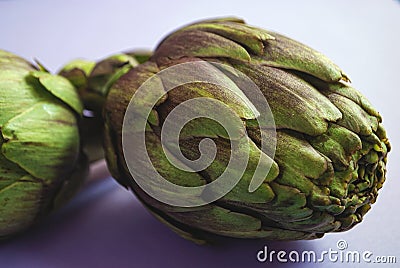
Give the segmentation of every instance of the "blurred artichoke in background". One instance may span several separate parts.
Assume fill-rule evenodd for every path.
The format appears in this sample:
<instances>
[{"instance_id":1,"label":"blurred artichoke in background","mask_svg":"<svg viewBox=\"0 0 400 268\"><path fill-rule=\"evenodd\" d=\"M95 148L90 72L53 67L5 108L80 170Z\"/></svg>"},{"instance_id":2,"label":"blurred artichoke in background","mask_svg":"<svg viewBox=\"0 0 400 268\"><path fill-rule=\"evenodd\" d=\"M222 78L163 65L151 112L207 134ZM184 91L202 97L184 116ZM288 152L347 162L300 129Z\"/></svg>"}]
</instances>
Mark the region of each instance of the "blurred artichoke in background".
<instances>
[{"instance_id":1,"label":"blurred artichoke in background","mask_svg":"<svg viewBox=\"0 0 400 268\"><path fill-rule=\"evenodd\" d=\"M221 236L240 238L262 238L276 240L310 239L322 237L324 233L348 230L359 222L375 201L385 179L387 153L390 149L380 115L360 93L349 85L349 79L340 68L322 54L300 43L280 34L249 26L239 19L217 19L192 24L176 31L165 38L148 61L132 69L116 81L108 94L104 111L106 156L111 173L123 185L132 189L138 197L154 215L184 237L196 241L209 240ZM153 198L140 188L129 171L123 154L122 141L124 116L131 98L145 81L160 71L177 64L202 60L226 64L245 74L257 85L268 102L273 114L276 126L276 156L269 155L260 148L260 137L269 137L269 130L259 126L252 116L247 113L246 106L234 99L229 91L221 87L199 83L184 84L165 94L153 109L146 130L146 146L153 165L164 178L175 184L189 186L203 185L215 180L224 170L229 159L229 141L218 127L208 120L195 120L184 129L179 141L181 151L189 159L197 159L200 154L198 147L200 140L210 138L215 142L218 153L213 163L201 172L191 172L183 171L170 164L163 151L160 136L164 121L169 113L181 103L191 98L204 97L214 98L224 103L239 114L250 140L250 158L245 173L237 185L224 197L209 204L197 207L179 207L166 204ZM261 155L265 161L274 161L260 188L249 193L250 180Z\"/></svg>"},{"instance_id":2,"label":"blurred artichoke in background","mask_svg":"<svg viewBox=\"0 0 400 268\"><path fill-rule=\"evenodd\" d=\"M43 216L64 203L73 195L82 183L87 174L88 168L86 156L82 152L78 125L81 117L83 108L75 88L68 80L62 77L53 75L32 65L23 59L11 53L0 50L0 144L1 148L0 159L0 238L5 238L25 230Z\"/></svg>"},{"instance_id":3,"label":"blurred artichoke in background","mask_svg":"<svg viewBox=\"0 0 400 268\"><path fill-rule=\"evenodd\" d=\"M102 135L103 125L102 110L106 96L114 82L127 72L132 68L145 61L150 57L151 53L147 51L134 51L125 53L112 55L97 62L88 60L80 59L74 60L65 65L59 73L59 75L63 76L69 80L77 89L84 106L84 111L82 123L82 136L85 152L89 157L90 162L104 158L102 143Z\"/></svg>"}]
</instances>

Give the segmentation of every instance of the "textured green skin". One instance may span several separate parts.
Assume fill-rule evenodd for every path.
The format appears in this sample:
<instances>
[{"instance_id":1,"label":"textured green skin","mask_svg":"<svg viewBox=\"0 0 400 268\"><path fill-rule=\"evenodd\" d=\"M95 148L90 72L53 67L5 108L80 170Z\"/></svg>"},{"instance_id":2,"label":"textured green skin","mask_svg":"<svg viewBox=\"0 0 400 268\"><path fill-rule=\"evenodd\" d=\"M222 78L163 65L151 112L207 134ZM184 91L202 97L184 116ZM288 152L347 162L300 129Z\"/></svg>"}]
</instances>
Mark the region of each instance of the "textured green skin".
<instances>
[{"instance_id":1,"label":"textured green skin","mask_svg":"<svg viewBox=\"0 0 400 268\"><path fill-rule=\"evenodd\" d=\"M86 157L81 153L80 137L78 125L82 112L82 105L74 87L67 79L37 69L26 61L11 53L0 50L0 145L1 149L0 158L0 239L5 238L23 231L49 212L61 205L73 195L82 183L88 169Z\"/></svg>"},{"instance_id":2,"label":"textured green skin","mask_svg":"<svg viewBox=\"0 0 400 268\"><path fill-rule=\"evenodd\" d=\"M65 65L58 74L68 79L76 88L86 110L91 112L90 116L83 116L81 127L82 138L84 146L83 150L89 157L89 161L92 162L104 158L104 152L102 144L103 121L102 114L102 110L104 106L105 98L114 82L120 77L142 61L147 60L150 56L149 52L141 51L143 52L134 52L123 54L116 54L101 60L98 62L80 59L74 60Z\"/></svg>"},{"instance_id":3,"label":"textured green skin","mask_svg":"<svg viewBox=\"0 0 400 268\"><path fill-rule=\"evenodd\" d=\"M167 36L160 44L149 61L132 69L113 85L108 95L104 109L106 154L109 167L114 177L123 185L131 189L154 215L184 237L196 241L210 240L219 236L242 238L262 238L274 240L312 239L322 237L324 233L348 230L361 221L375 199L385 179L387 153L390 147L378 113L362 95L348 84L349 80L342 70L323 55L304 45L281 35L249 26L239 19L222 19L201 22L187 26ZM194 61L199 59L227 64L243 72L257 84L266 98L274 115L277 131L277 146L273 165L263 184L253 194L247 191L254 167L253 163L263 152L259 149L260 135L269 135L267 130L260 131L252 118L241 118L252 141L250 163L244 176L234 189L221 199L205 206L193 208L183 208L166 205L150 197L137 186L127 169L121 146L122 124L126 108L133 95L143 82L157 72L175 64ZM216 142L218 150L217 158L211 166L199 173L185 173L170 165L162 152L159 134L161 125L168 112L181 102L194 97L213 95L234 109L241 109L227 98L218 98L230 93L222 88L213 88L200 83L192 83L170 91L154 110L146 134L148 153L159 173L172 182L182 185L202 185L218 177L224 169L229 151L228 140L218 133L218 127L209 127L211 122L195 120L180 139L183 154L192 159L198 158L197 144L202 138L211 137Z\"/></svg>"}]
</instances>

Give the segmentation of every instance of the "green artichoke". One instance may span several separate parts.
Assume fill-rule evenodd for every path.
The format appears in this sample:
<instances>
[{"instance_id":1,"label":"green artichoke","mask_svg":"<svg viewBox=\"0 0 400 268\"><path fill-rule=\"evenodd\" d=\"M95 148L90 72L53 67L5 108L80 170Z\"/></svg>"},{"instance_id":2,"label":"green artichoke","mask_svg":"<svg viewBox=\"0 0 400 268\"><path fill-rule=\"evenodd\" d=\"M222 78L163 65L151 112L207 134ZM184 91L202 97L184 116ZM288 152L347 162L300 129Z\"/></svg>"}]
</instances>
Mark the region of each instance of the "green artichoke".
<instances>
[{"instance_id":1,"label":"green artichoke","mask_svg":"<svg viewBox=\"0 0 400 268\"><path fill-rule=\"evenodd\" d=\"M85 153L89 156L90 162L104 158L104 154L102 146L102 134L103 126L102 109L104 105L105 98L114 82L120 77L132 68L145 61L150 57L150 52L144 51L134 51L125 53L112 55L97 62L88 60L80 59L74 60L65 65L58 74L68 79L77 89L84 106L84 112L81 129Z\"/></svg>"},{"instance_id":2,"label":"green artichoke","mask_svg":"<svg viewBox=\"0 0 400 268\"><path fill-rule=\"evenodd\" d=\"M5 238L25 230L43 216L61 205L73 195L82 183L88 171L88 163L86 157L81 150L80 132L78 126L82 114L83 108L76 90L68 80L60 76L52 75L42 69L37 68L21 58L11 53L0 50L0 145L1 149L0 158L0 238Z\"/></svg>"},{"instance_id":3,"label":"green artichoke","mask_svg":"<svg viewBox=\"0 0 400 268\"><path fill-rule=\"evenodd\" d=\"M382 118L363 95L349 85L349 79L340 68L322 54L296 41L282 35L247 25L242 20L229 18L204 21L187 26L172 33L161 42L150 59L127 72L114 83L107 96L103 113L105 124L105 146L107 162L112 175L124 186L130 188L155 216L185 238L197 241L211 240L220 236L240 238L263 238L271 240L291 240L321 238L325 233L344 231L359 223L375 201L385 179L387 155L391 148L381 123ZM135 175L144 176L154 191L165 192L174 198L174 193L165 189L165 185L152 181L152 176L130 169L129 161L142 163L141 154L147 154L157 172L166 180L179 186L194 187L208 184L217 180L224 171L232 154L229 136L221 125L208 118L199 118L191 121L184 126L179 136L179 147L183 155L191 161L201 158L201 140L211 138L218 151L212 163L203 170L192 172L172 164L170 159L178 156L173 153L168 155L162 144L162 130L168 115L186 101L202 97L218 100L240 117L240 123L246 131L249 156L245 170L239 181L227 194L215 201L197 206L178 206L160 201L139 185ZM163 93L148 115L144 113L147 121L145 130L138 129L134 122L126 121L127 113L131 100L144 84L156 74L181 63L204 62L222 64L246 75L256 84L267 101L274 118L276 130L270 125L261 125L257 120L260 115L248 108L258 100L244 101L246 93L246 88L235 81L236 72L219 69L227 79L238 87L245 96L238 98L224 87L210 83L196 82L182 84L171 90ZM124 147L124 136L127 132L134 133L145 131L146 151L136 149L131 160ZM270 166L269 172L262 174L263 178L254 191L251 181L258 164ZM159 85L166 87L175 77L159 77ZM215 71L199 70L212 79L220 79ZM187 107L200 113L210 106ZM267 140L267 147L262 147L262 138ZM181 75L189 77L196 74L190 73ZM144 94L143 105L148 105ZM185 199L183 194L175 197ZM268 145L277 145L271 149Z\"/></svg>"}]
</instances>

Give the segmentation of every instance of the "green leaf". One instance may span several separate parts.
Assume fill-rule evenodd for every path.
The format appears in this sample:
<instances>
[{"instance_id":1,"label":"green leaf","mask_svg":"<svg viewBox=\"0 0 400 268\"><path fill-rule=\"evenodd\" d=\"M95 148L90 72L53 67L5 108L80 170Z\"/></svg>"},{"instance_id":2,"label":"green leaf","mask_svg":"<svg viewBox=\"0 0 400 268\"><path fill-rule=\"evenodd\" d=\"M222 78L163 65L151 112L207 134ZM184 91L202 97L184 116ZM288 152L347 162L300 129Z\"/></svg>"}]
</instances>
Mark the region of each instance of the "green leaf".
<instances>
[{"instance_id":1,"label":"green leaf","mask_svg":"<svg viewBox=\"0 0 400 268\"><path fill-rule=\"evenodd\" d=\"M234 212L217 206L207 206L206 209L198 211L180 212L182 213L176 212L171 216L176 219L185 223L194 228L222 235L238 237L251 237L255 238L265 236L265 234L261 230L261 221L255 217L241 213Z\"/></svg>"},{"instance_id":2,"label":"green leaf","mask_svg":"<svg viewBox=\"0 0 400 268\"><path fill-rule=\"evenodd\" d=\"M158 60L162 60L163 58L174 59L179 59L185 57L200 57L204 58L215 57L224 57L248 62L250 60L250 56L245 48L235 42L213 33L206 32L198 30L189 30L183 32L177 33L170 36L160 44L153 57Z\"/></svg>"},{"instance_id":3,"label":"green leaf","mask_svg":"<svg viewBox=\"0 0 400 268\"><path fill-rule=\"evenodd\" d=\"M198 82L188 83L175 88L168 92L168 100L171 107L166 107L169 109L185 101L201 97L216 100L228 106L232 111L232 115L245 119L254 119L259 115L259 111L254 106L251 102L235 83L228 78L227 76L216 69L214 74L210 70L209 68L205 68L204 72L209 72L210 76L215 75L216 77L220 78L221 84L227 87L205 82ZM214 112L216 103L211 101L206 103L201 107L188 107L188 113L196 114L196 110L202 110ZM173 82L164 80L162 80L164 84ZM180 79L184 80L184 74L180 75ZM210 105L210 107L206 107L206 105ZM173 77L167 79L173 79Z\"/></svg>"},{"instance_id":4,"label":"green leaf","mask_svg":"<svg viewBox=\"0 0 400 268\"><path fill-rule=\"evenodd\" d=\"M0 190L10 185L23 177L28 175L29 174L16 164L10 161L6 158L0 152ZM3 143L3 139L1 135L0 136L0 141L1 139L0 147Z\"/></svg>"},{"instance_id":5,"label":"green leaf","mask_svg":"<svg viewBox=\"0 0 400 268\"><path fill-rule=\"evenodd\" d=\"M77 59L77 60L72 61L65 65L61 71L58 74L68 79L79 91L85 89L87 86L88 81L87 80L90 73L94 67L95 66L95 62L81 59Z\"/></svg>"},{"instance_id":6,"label":"green leaf","mask_svg":"<svg viewBox=\"0 0 400 268\"><path fill-rule=\"evenodd\" d=\"M205 23L195 24L184 28L184 30L199 30L212 33L217 34L242 45L246 48L248 48L254 53L258 55L262 54L264 50L264 42L267 40L275 39L273 36L260 29L252 28L244 24L241 24L229 22L223 22L219 23Z\"/></svg>"},{"instance_id":7,"label":"green leaf","mask_svg":"<svg viewBox=\"0 0 400 268\"><path fill-rule=\"evenodd\" d=\"M280 69L264 66L248 65L242 63L233 65L238 69L250 77L257 85L267 100L274 117L277 129L290 129L313 136L322 134L327 131L329 121L336 121L342 117L342 115L338 108L329 101L330 100L312 86L296 76Z\"/></svg>"},{"instance_id":8,"label":"green leaf","mask_svg":"<svg viewBox=\"0 0 400 268\"><path fill-rule=\"evenodd\" d=\"M38 82L29 75L29 71L19 69L18 71L12 70L0 71L0 126L6 123L7 121L28 109L38 102L52 99L53 96L46 91Z\"/></svg>"},{"instance_id":9,"label":"green leaf","mask_svg":"<svg viewBox=\"0 0 400 268\"><path fill-rule=\"evenodd\" d=\"M41 102L28 109L23 113L15 117L9 121L3 126L2 131L5 141L1 149L6 158L20 166L29 173L38 178L44 179L47 183L51 183L55 179L61 179L73 169L79 152L80 141L79 140L79 133L75 115L69 110L57 104Z\"/></svg>"},{"instance_id":10,"label":"green leaf","mask_svg":"<svg viewBox=\"0 0 400 268\"><path fill-rule=\"evenodd\" d=\"M336 107L340 110L344 117L336 123L358 134L367 136L372 134L378 127L378 119L374 116L370 115L357 104L351 100L335 93L333 93L328 95L328 97Z\"/></svg>"},{"instance_id":11,"label":"green leaf","mask_svg":"<svg viewBox=\"0 0 400 268\"><path fill-rule=\"evenodd\" d=\"M54 75L44 72L39 71L30 72L32 76L37 78L42 85L51 93L65 103L71 107L78 115L82 115L83 107L76 90L69 80L61 76Z\"/></svg>"},{"instance_id":12,"label":"green leaf","mask_svg":"<svg viewBox=\"0 0 400 268\"><path fill-rule=\"evenodd\" d=\"M321 177L324 172L328 170L328 163L326 159L317 151L305 140L300 138L278 130L277 135L277 147L275 156L276 160L281 168L285 169L287 165L288 167L296 170L308 178L317 179Z\"/></svg>"},{"instance_id":13,"label":"green leaf","mask_svg":"<svg viewBox=\"0 0 400 268\"><path fill-rule=\"evenodd\" d=\"M12 53L0 49L0 68L1 72L6 70L11 71L29 71L37 69L31 64L27 61L20 57L19 57Z\"/></svg>"},{"instance_id":14,"label":"green leaf","mask_svg":"<svg viewBox=\"0 0 400 268\"><path fill-rule=\"evenodd\" d=\"M272 40L268 40L268 44L262 57L255 59L259 64L288 69L295 70L307 73L317 77L325 81L332 82L341 80L350 81L340 68L324 55L301 43L277 33L266 31L276 39Z\"/></svg>"},{"instance_id":15,"label":"green leaf","mask_svg":"<svg viewBox=\"0 0 400 268\"><path fill-rule=\"evenodd\" d=\"M313 211L306 206L306 195L295 188L278 184L274 182L271 182L270 185L272 189L276 196L273 202L264 205L260 211L264 216L277 222L285 222L296 221L306 219L312 215Z\"/></svg>"},{"instance_id":16,"label":"green leaf","mask_svg":"<svg viewBox=\"0 0 400 268\"><path fill-rule=\"evenodd\" d=\"M90 73L94 67L96 63L93 61L81 59L76 59L64 65L62 71L64 71L68 72L73 70L76 69L82 70L86 76L89 76Z\"/></svg>"},{"instance_id":17,"label":"green leaf","mask_svg":"<svg viewBox=\"0 0 400 268\"><path fill-rule=\"evenodd\" d=\"M144 50L138 49L140 50L134 50L127 52L125 52L125 54L130 56L134 58L137 62L139 64L141 64L150 60L150 59L153 54L153 52L149 50Z\"/></svg>"},{"instance_id":18,"label":"green leaf","mask_svg":"<svg viewBox=\"0 0 400 268\"><path fill-rule=\"evenodd\" d=\"M366 111L369 115L377 117L380 123L382 119L378 112L364 96L357 90L349 85L345 83L339 82L333 83L329 83L308 75L304 74L298 74L313 85L318 89L325 95L327 96L332 93L335 93L351 100L356 103Z\"/></svg>"},{"instance_id":19,"label":"green leaf","mask_svg":"<svg viewBox=\"0 0 400 268\"><path fill-rule=\"evenodd\" d=\"M336 170L343 170L347 168L352 158L353 153L361 149L362 148L362 144L361 140L358 135L351 131L345 128L335 124L331 124L327 132L319 136L310 138L308 139L312 146L331 160Z\"/></svg>"},{"instance_id":20,"label":"green leaf","mask_svg":"<svg viewBox=\"0 0 400 268\"><path fill-rule=\"evenodd\" d=\"M34 223L34 221L40 212L41 202L42 200L43 184L28 176L24 176L21 180L14 183L5 188L0 189L0 237L8 236L18 232L28 227Z\"/></svg>"}]
</instances>

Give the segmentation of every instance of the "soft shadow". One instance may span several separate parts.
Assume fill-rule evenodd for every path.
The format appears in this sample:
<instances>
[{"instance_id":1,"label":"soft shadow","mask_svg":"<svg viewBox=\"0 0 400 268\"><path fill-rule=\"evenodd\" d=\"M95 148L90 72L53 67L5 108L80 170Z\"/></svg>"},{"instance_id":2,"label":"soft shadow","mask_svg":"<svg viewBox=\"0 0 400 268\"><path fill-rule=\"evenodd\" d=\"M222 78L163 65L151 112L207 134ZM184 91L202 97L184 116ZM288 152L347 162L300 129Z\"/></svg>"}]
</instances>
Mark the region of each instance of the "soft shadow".
<instances>
[{"instance_id":1,"label":"soft shadow","mask_svg":"<svg viewBox=\"0 0 400 268\"><path fill-rule=\"evenodd\" d=\"M267 246L269 250L301 251L306 250L313 250L313 243L309 241L277 242L254 240L222 239L218 244L200 246L181 238L153 217L138 201L132 194L118 185L110 179L93 183L81 193L67 206L25 234L0 245L0 263L6 267L140 267L240 267L270 266L277 267L300 267L301 264L270 262L261 263L256 259L257 252Z\"/></svg>"}]
</instances>

